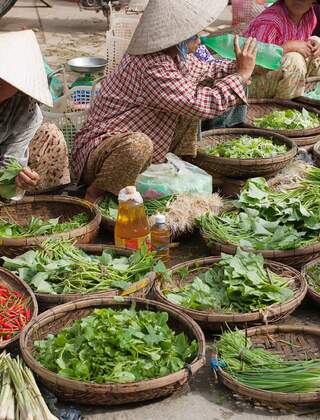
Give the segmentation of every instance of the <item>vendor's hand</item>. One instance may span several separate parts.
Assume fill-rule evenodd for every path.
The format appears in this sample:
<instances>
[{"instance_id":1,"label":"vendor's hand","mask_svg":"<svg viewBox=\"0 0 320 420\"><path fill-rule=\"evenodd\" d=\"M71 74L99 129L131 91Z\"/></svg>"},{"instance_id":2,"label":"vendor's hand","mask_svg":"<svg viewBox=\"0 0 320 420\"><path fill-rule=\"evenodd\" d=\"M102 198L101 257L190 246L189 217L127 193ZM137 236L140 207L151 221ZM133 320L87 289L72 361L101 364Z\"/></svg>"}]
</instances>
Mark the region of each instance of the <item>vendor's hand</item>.
<instances>
[{"instance_id":1,"label":"vendor's hand","mask_svg":"<svg viewBox=\"0 0 320 420\"><path fill-rule=\"evenodd\" d=\"M309 42L296 40L298 41L289 41L285 44L283 45L284 53L295 52L300 53L304 58L308 58L312 56L312 48Z\"/></svg>"},{"instance_id":2,"label":"vendor's hand","mask_svg":"<svg viewBox=\"0 0 320 420\"><path fill-rule=\"evenodd\" d=\"M312 53L312 57L315 58L319 58L320 56L320 43L317 41L313 39L310 39L308 42L308 44L310 48Z\"/></svg>"},{"instance_id":3,"label":"vendor's hand","mask_svg":"<svg viewBox=\"0 0 320 420\"><path fill-rule=\"evenodd\" d=\"M37 185L40 179L39 175L34 171L33 171L28 167L26 167L19 173L15 179L16 184L19 188L23 190L27 190Z\"/></svg>"},{"instance_id":4,"label":"vendor's hand","mask_svg":"<svg viewBox=\"0 0 320 420\"><path fill-rule=\"evenodd\" d=\"M237 67L237 71L242 77L245 82L249 80L254 70L256 63L256 58L258 47L255 38L248 38L245 43L242 51L239 44L239 38L236 34L234 41L234 46L236 57Z\"/></svg>"}]
</instances>

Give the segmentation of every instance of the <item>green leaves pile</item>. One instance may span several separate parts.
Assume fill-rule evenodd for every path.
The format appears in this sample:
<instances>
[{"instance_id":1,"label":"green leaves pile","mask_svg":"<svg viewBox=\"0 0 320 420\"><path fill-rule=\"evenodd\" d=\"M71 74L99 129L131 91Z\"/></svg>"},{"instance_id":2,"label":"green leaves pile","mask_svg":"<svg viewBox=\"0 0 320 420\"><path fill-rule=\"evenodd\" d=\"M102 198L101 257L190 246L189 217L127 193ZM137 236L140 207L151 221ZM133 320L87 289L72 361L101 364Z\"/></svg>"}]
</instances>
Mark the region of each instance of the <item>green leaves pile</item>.
<instances>
[{"instance_id":1,"label":"green leaves pile","mask_svg":"<svg viewBox=\"0 0 320 420\"><path fill-rule=\"evenodd\" d=\"M190 343L184 333L176 334L168 325L168 314L164 312L154 312L146 310L136 311L133 306L131 309L116 310L110 309L96 309L88 316L80 320L75 321L72 326L62 329L56 337L50 334L45 340L35 342L35 358L45 367L51 371L68 378L97 383L123 383L146 380L161 377L177 371L183 368L195 358L199 346L195 340Z\"/></svg>"},{"instance_id":2,"label":"green leaves pile","mask_svg":"<svg viewBox=\"0 0 320 420\"><path fill-rule=\"evenodd\" d=\"M247 135L243 135L238 138L229 141L223 142L213 147L209 147L202 150L209 156L213 156L231 158L238 158L242 159L255 158L267 158L275 156L287 152L287 147L284 145L278 145L272 142L272 140L261 137L252 137Z\"/></svg>"},{"instance_id":3,"label":"green leaves pile","mask_svg":"<svg viewBox=\"0 0 320 420\"><path fill-rule=\"evenodd\" d=\"M154 254L148 253L146 245L129 257L115 257L113 251L105 249L101 256L89 255L72 244L71 240L51 238L43 242L40 250L31 250L22 255L12 259L3 256L4 267L16 273L31 286L34 291L38 293L58 294L77 293L88 293L104 291L115 289L126 290L132 283L142 279L148 273L152 271L155 263Z\"/></svg>"},{"instance_id":4,"label":"green leaves pile","mask_svg":"<svg viewBox=\"0 0 320 420\"><path fill-rule=\"evenodd\" d=\"M309 172L299 188L285 192L271 192L264 178L252 178L246 183L238 199L234 203L237 210L225 212L217 217L208 213L201 216L198 221L203 235L208 242L216 241L224 243L226 242L257 250L270 249L277 250L293 249L313 244L319 241L320 225L320 170L316 168Z\"/></svg>"},{"instance_id":5,"label":"green leaves pile","mask_svg":"<svg viewBox=\"0 0 320 420\"><path fill-rule=\"evenodd\" d=\"M16 194L16 187L15 180L16 176L20 173L23 168L19 162L14 158L9 158L0 169L0 197L7 199L13 198Z\"/></svg>"},{"instance_id":6,"label":"green leaves pile","mask_svg":"<svg viewBox=\"0 0 320 420\"><path fill-rule=\"evenodd\" d=\"M318 127L320 126L320 122L319 118L316 114L312 112L308 112L304 107L301 111L294 109L289 109L282 111L275 111L263 117L259 118L255 118L253 122L256 127L270 129L308 129Z\"/></svg>"},{"instance_id":7,"label":"green leaves pile","mask_svg":"<svg viewBox=\"0 0 320 420\"><path fill-rule=\"evenodd\" d=\"M316 291L314 292L320 293L320 264L318 263L309 268L306 273L307 274L307 278L308 284Z\"/></svg>"},{"instance_id":8,"label":"green leaves pile","mask_svg":"<svg viewBox=\"0 0 320 420\"><path fill-rule=\"evenodd\" d=\"M255 348L250 338L246 337L245 332L236 330L223 333L220 339L216 344L218 354L220 358L220 366L224 364L228 373L238 381L252 388L276 392L296 393L313 392L319 392L320 388L320 359L309 360L285 361L280 357L260 347ZM292 347L290 342L283 341L282 346L287 345L291 351ZM299 349L295 342L294 346L299 353ZM304 354L304 347L301 347L301 354Z\"/></svg>"},{"instance_id":9,"label":"green leaves pile","mask_svg":"<svg viewBox=\"0 0 320 420\"><path fill-rule=\"evenodd\" d=\"M167 211L171 203L177 198L175 195L165 196L156 199L144 200L145 211L148 217L149 217L158 213L163 213ZM116 200L109 196L105 196L103 200L99 204L99 208L103 216L104 216L113 220L116 220L118 211L118 204Z\"/></svg>"},{"instance_id":10,"label":"green leaves pile","mask_svg":"<svg viewBox=\"0 0 320 420\"><path fill-rule=\"evenodd\" d=\"M173 288L171 291L163 291L168 300L175 304L188 308L201 310L212 309L216 311L226 311L246 313L265 308L271 305L281 303L293 297L293 290L287 284L288 279L283 278L276 274L268 271L264 266L264 259L262 255L244 252L238 249L235 256L225 254L221 254L221 260L206 272L198 274L191 283L187 284L181 288ZM189 274L187 272L182 274L183 278Z\"/></svg>"},{"instance_id":11,"label":"green leaves pile","mask_svg":"<svg viewBox=\"0 0 320 420\"><path fill-rule=\"evenodd\" d=\"M3 219L0 219L0 237L5 238L17 238L38 236L47 235L58 233L65 232L84 226L89 220L87 213L78 213L67 221L59 223L60 218L46 220L33 216L32 215L27 225L24 226L17 224L9 222Z\"/></svg>"}]
</instances>

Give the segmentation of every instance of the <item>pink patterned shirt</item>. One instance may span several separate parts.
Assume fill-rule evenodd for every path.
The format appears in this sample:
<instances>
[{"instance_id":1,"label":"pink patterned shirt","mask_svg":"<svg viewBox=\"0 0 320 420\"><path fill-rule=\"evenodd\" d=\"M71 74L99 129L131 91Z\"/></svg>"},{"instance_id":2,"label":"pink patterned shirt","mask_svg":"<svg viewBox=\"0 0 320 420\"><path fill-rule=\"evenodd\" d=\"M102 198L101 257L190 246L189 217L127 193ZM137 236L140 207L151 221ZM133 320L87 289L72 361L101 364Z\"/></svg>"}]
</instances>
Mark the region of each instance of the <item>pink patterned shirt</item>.
<instances>
[{"instance_id":1,"label":"pink patterned shirt","mask_svg":"<svg viewBox=\"0 0 320 420\"><path fill-rule=\"evenodd\" d=\"M125 55L118 67L103 80L101 88L90 109L86 123L76 136L73 146L71 164L74 179L79 180L89 154L101 142L118 133L142 132L150 137L154 145L153 162L162 162L171 145L179 116L192 120L210 119L222 114L234 106L246 102L245 88L240 75L236 73L236 63L229 61L222 61L210 63L202 62L191 54L186 64L181 64L180 69L170 56L162 52L141 56ZM207 79L214 79L213 87L202 86L202 82Z\"/></svg>"},{"instance_id":2,"label":"pink patterned shirt","mask_svg":"<svg viewBox=\"0 0 320 420\"><path fill-rule=\"evenodd\" d=\"M272 6L268 8L253 20L243 34L246 37L254 37L259 41L267 43L272 43L278 45L282 45L291 40L297 40L306 41L311 37L317 23L317 20L314 8L311 8L302 18L298 26L289 18L288 10L283 0L280 0Z\"/></svg>"}]
</instances>

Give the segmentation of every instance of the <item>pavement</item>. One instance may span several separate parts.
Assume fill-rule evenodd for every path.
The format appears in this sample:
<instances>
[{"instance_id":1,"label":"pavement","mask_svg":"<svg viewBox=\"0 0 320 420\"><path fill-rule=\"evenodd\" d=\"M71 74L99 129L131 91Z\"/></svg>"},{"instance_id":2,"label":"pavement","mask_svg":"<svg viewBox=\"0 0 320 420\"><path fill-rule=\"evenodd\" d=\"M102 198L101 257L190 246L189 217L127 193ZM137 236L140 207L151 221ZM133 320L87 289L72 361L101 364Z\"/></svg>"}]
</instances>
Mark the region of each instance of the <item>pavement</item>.
<instances>
[{"instance_id":1,"label":"pavement","mask_svg":"<svg viewBox=\"0 0 320 420\"><path fill-rule=\"evenodd\" d=\"M83 408L82 412L86 419L91 420L265 420L320 419L320 414L307 412L291 413L267 410L261 407L252 405L237 399L225 388L215 383L209 366L205 366L194 378L189 387L185 387L181 392L163 400L123 407L107 408ZM0 32L13 31L27 28L35 31L43 53L54 68L65 63L68 59L83 55L105 56L105 41L106 23L103 15L88 11L80 11L74 2L56 0L52 2L53 8L48 8L36 0L19 0L16 5L5 17L0 20ZM196 237L184 242L177 254L177 260L184 260L210 254L203 243ZM319 324L318 310L308 301L285 322L315 325ZM215 24L215 26L226 25L230 23L231 13L228 8ZM207 334L209 355L212 344L212 335Z\"/></svg>"}]
</instances>

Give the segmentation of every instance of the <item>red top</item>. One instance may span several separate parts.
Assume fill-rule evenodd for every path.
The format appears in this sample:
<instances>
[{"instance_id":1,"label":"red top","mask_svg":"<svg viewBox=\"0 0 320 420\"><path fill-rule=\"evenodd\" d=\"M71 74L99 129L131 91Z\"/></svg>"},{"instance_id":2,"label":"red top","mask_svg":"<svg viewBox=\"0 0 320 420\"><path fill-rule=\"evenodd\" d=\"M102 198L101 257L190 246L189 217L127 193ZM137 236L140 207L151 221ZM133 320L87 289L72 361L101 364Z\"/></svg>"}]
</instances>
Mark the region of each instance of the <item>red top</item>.
<instances>
[{"instance_id":1,"label":"red top","mask_svg":"<svg viewBox=\"0 0 320 420\"><path fill-rule=\"evenodd\" d=\"M284 44L289 41L296 40L306 41L311 37L317 23L317 19L315 13L314 8L311 8L302 18L298 26L289 18L288 10L283 0L281 0L276 3L265 10L251 22L243 34L246 37L254 37L259 41L267 43L271 43L282 46Z\"/></svg>"},{"instance_id":2,"label":"red top","mask_svg":"<svg viewBox=\"0 0 320 420\"><path fill-rule=\"evenodd\" d=\"M71 163L72 170L75 180L79 180L89 154L99 143L109 137L119 133L141 132L150 137L154 144L153 162L160 162L164 160L173 140L179 115L191 120L211 119L225 112L235 105L246 102L245 90L240 75L234 74L236 67L234 62L222 61L210 63L202 62L191 54L186 64L182 63L178 66L170 56L162 52L140 56L125 55L118 67L103 80L99 94L95 99L89 112L87 121L74 140ZM215 82L211 88L200 83L207 79L222 79Z\"/></svg>"}]
</instances>

